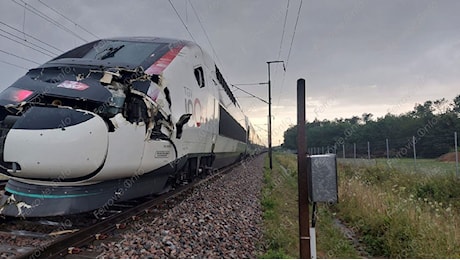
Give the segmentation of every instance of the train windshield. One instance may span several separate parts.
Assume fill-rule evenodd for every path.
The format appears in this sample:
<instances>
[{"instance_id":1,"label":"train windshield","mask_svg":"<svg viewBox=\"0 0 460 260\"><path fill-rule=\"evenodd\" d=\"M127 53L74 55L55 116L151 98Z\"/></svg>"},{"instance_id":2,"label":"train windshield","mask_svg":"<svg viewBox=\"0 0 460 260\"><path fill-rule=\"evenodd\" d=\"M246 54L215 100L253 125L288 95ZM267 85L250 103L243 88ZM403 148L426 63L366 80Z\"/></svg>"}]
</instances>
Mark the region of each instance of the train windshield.
<instances>
[{"instance_id":1,"label":"train windshield","mask_svg":"<svg viewBox=\"0 0 460 260\"><path fill-rule=\"evenodd\" d=\"M84 45L70 51L56 58L55 60L67 58L75 58L108 61L112 63L117 63L140 64L146 59L154 56L156 51L165 45L164 43L146 42L123 41L117 40L101 40Z\"/></svg>"}]
</instances>

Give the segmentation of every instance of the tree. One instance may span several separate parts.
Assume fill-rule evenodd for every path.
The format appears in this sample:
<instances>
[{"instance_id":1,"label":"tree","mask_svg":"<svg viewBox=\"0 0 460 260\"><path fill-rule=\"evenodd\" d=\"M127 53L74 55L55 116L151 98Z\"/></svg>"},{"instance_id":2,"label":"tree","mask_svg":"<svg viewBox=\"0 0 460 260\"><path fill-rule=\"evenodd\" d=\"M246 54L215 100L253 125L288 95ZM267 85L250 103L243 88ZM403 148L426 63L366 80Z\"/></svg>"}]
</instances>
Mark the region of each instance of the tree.
<instances>
[{"instance_id":1,"label":"tree","mask_svg":"<svg viewBox=\"0 0 460 260\"><path fill-rule=\"evenodd\" d=\"M353 116L353 117L349 119L345 119L345 122L347 122L353 125L354 125L358 123L360 118L356 116Z\"/></svg>"},{"instance_id":2,"label":"tree","mask_svg":"<svg viewBox=\"0 0 460 260\"><path fill-rule=\"evenodd\" d=\"M449 105L446 99L444 98L436 100L433 103L434 110L439 114L444 114L448 112L449 110Z\"/></svg>"},{"instance_id":3,"label":"tree","mask_svg":"<svg viewBox=\"0 0 460 260\"><path fill-rule=\"evenodd\" d=\"M459 131L460 127L460 94L449 104L444 98L433 101L427 101L422 104L416 104L413 110L407 113L398 116L390 114L380 117L375 120L372 119L373 115L370 113L363 113L361 118L356 116L346 119L334 119L333 121L325 120L320 121L316 118L312 123L306 122L306 131L308 147L329 148L336 146L339 150L344 144L346 149L351 149L356 142L358 155L367 156L367 141L371 142L372 154L382 156L386 154L385 138L393 142L390 146L394 153L400 151L405 151L402 156L411 156L410 152L406 152L411 149L411 140L414 135L417 139L417 155L427 158L434 158L449 151L452 146L452 136L455 131ZM291 149L297 149L297 127L293 126L288 129L284 135L284 143L286 148Z\"/></svg>"},{"instance_id":4,"label":"tree","mask_svg":"<svg viewBox=\"0 0 460 260\"><path fill-rule=\"evenodd\" d=\"M455 97L453 101L453 111L458 114L459 112L460 114L460 95L459 95Z\"/></svg>"},{"instance_id":5,"label":"tree","mask_svg":"<svg viewBox=\"0 0 460 260\"><path fill-rule=\"evenodd\" d=\"M413 116L417 118L422 118L429 117L433 116L433 112L434 110L432 106L433 106L433 102L431 101L424 101L426 102L422 105L420 104L416 104L413 111L409 113Z\"/></svg>"},{"instance_id":6,"label":"tree","mask_svg":"<svg viewBox=\"0 0 460 260\"><path fill-rule=\"evenodd\" d=\"M372 120L373 114L371 113L363 113L362 115L362 119L365 124L366 124L370 121Z\"/></svg>"}]
</instances>

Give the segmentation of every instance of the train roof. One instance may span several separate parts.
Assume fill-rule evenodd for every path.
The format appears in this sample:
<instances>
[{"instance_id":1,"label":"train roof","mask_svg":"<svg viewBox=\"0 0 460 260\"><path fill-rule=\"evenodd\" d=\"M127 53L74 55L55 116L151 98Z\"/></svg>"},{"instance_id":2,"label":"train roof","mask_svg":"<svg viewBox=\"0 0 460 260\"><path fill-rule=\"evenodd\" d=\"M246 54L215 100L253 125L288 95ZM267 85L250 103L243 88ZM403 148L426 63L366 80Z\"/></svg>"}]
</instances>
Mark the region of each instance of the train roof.
<instances>
[{"instance_id":1,"label":"train roof","mask_svg":"<svg viewBox=\"0 0 460 260\"><path fill-rule=\"evenodd\" d=\"M169 44L180 43L187 43L192 45L196 45L196 44L190 41L179 39L162 37L158 37L140 36L135 36L131 37L114 37L110 38L102 39L99 41L109 40L122 41L143 42L165 43Z\"/></svg>"},{"instance_id":2,"label":"train roof","mask_svg":"<svg viewBox=\"0 0 460 260\"><path fill-rule=\"evenodd\" d=\"M134 69L138 67L147 68L174 47L191 46L197 46L194 42L176 39L157 37L120 37L101 39L82 45L64 53L40 66L39 69L61 66L96 67L123 67L129 69Z\"/></svg>"}]
</instances>

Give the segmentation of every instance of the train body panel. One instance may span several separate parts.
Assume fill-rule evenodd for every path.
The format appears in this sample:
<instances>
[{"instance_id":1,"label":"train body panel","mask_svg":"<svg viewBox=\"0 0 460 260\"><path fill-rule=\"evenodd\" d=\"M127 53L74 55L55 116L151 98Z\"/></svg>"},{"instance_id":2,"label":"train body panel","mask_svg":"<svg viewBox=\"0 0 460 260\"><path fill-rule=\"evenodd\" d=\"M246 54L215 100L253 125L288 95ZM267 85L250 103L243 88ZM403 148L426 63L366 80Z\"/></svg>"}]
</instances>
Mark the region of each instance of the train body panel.
<instances>
[{"instance_id":1,"label":"train body panel","mask_svg":"<svg viewBox=\"0 0 460 260\"><path fill-rule=\"evenodd\" d=\"M209 56L195 43L170 39L137 37L102 40L80 46L30 71L10 87L0 94L0 129L5 137L0 143L0 172L11 177L0 205L0 213L5 215L42 216L79 213L103 207L107 201L128 199L163 192L168 186L190 180L204 171L225 166L255 152L259 144L251 143L257 140L254 130L239 106L218 68Z\"/></svg>"},{"instance_id":2,"label":"train body panel","mask_svg":"<svg viewBox=\"0 0 460 260\"><path fill-rule=\"evenodd\" d=\"M210 85L207 81L205 77L207 69L203 64L204 62L201 51L197 46L186 46L166 69L163 74L165 87L170 91L174 91L175 95L171 97L171 109L173 118L179 118L185 114L192 114L187 123L183 127L183 133L180 139L175 138L178 143L178 156L180 157L189 154L211 152L212 141L218 133L215 124L216 116L214 106L216 106L215 97L217 90L216 86ZM182 77L176 77L179 72Z\"/></svg>"},{"instance_id":3,"label":"train body panel","mask_svg":"<svg viewBox=\"0 0 460 260\"><path fill-rule=\"evenodd\" d=\"M141 124L137 125L129 123L119 113L110 120L115 125L115 132L108 133L109 141L109 147L104 166L97 174L91 177L88 181L92 182L110 179L116 179L130 176L136 172L140 167L144 150L145 129L145 125ZM60 185L70 185L67 183L61 182ZM129 140L130 145L127 145L127 140Z\"/></svg>"},{"instance_id":4,"label":"train body panel","mask_svg":"<svg viewBox=\"0 0 460 260\"><path fill-rule=\"evenodd\" d=\"M38 115L45 115L42 110L47 108L38 108L29 110L28 118L34 117L35 122L24 122L24 117L20 118L16 123L14 128L9 131L4 144L4 151L3 155L5 161L15 162L13 169L9 170L10 174L15 177L22 178L38 179L42 178L46 179L83 178L98 170L103 165L106 158L108 147L108 134L105 122L98 115L88 115L89 119L76 125L71 125L67 126L66 123L72 124L70 117L62 117L62 122L59 128L49 127L39 127L46 119ZM70 110L67 108L58 108L53 111L61 112ZM82 111L71 110L72 113L84 116Z\"/></svg>"}]
</instances>

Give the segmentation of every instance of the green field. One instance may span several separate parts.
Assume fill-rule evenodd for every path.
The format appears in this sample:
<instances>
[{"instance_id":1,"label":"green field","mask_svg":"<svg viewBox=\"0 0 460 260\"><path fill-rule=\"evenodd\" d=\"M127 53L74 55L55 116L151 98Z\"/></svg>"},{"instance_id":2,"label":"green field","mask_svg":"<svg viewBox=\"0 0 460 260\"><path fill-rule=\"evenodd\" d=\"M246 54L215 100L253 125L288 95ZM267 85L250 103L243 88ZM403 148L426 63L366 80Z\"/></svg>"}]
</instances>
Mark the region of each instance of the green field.
<instances>
[{"instance_id":1,"label":"green field","mask_svg":"<svg viewBox=\"0 0 460 260\"><path fill-rule=\"evenodd\" d=\"M264 230L264 244L265 254L261 255L262 258L299 258L298 227L297 159L296 155L285 153L275 153L273 160L273 171L268 170L268 158L267 156L265 168L263 195L261 202L263 208ZM327 205L319 205L318 209L316 230L317 238L317 254L318 258L359 258L359 255L349 240L345 238L339 229L334 223L334 212L329 209Z\"/></svg>"},{"instance_id":2,"label":"green field","mask_svg":"<svg viewBox=\"0 0 460 260\"><path fill-rule=\"evenodd\" d=\"M339 194L340 202L336 208L337 217L343 220L361 235L362 240L371 256L381 258L460 258L460 221L459 217L460 209L460 181L455 175L455 163L448 163L425 159L417 161L416 168L413 160L407 159L395 160L389 163L385 160L340 160L339 161Z\"/></svg>"},{"instance_id":3,"label":"green field","mask_svg":"<svg viewBox=\"0 0 460 260\"><path fill-rule=\"evenodd\" d=\"M414 159L405 158L397 159L399 158L381 159L348 159L338 158L338 162L344 164L348 165L365 166L371 166L386 167L390 169L394 169L409 173L437 174L449 174L453 176L456 174L456 166L455 162L442 162L435 159L417 159L415 162Z\"/></svg>"},{"instance_id":4,"label":"green field","mask_svg":"<svg viewBox=\"0 0 460 260\"><path fill-rule=\"evenodd\" d=\"M318 212L317 235L317 249L319 258L359 258L360 254L344 236L333 221L338 219L354 232L362 247L371 258L460 258L460 179L455 177L455 163L446 163L433 160L417 160L416 174L414 174L414 161L409 159L393 160L390 165L385 159L369 160L339 159L338 167L339 187L339 203L333 206L321 205ZM297 168L296 155L280 153L274 153L274 171L265 170L265 187L263 193L262 204L264 211L265 236L267 253L261 257L270 258L298 258Z\"/></svg>"}]
</instances>

